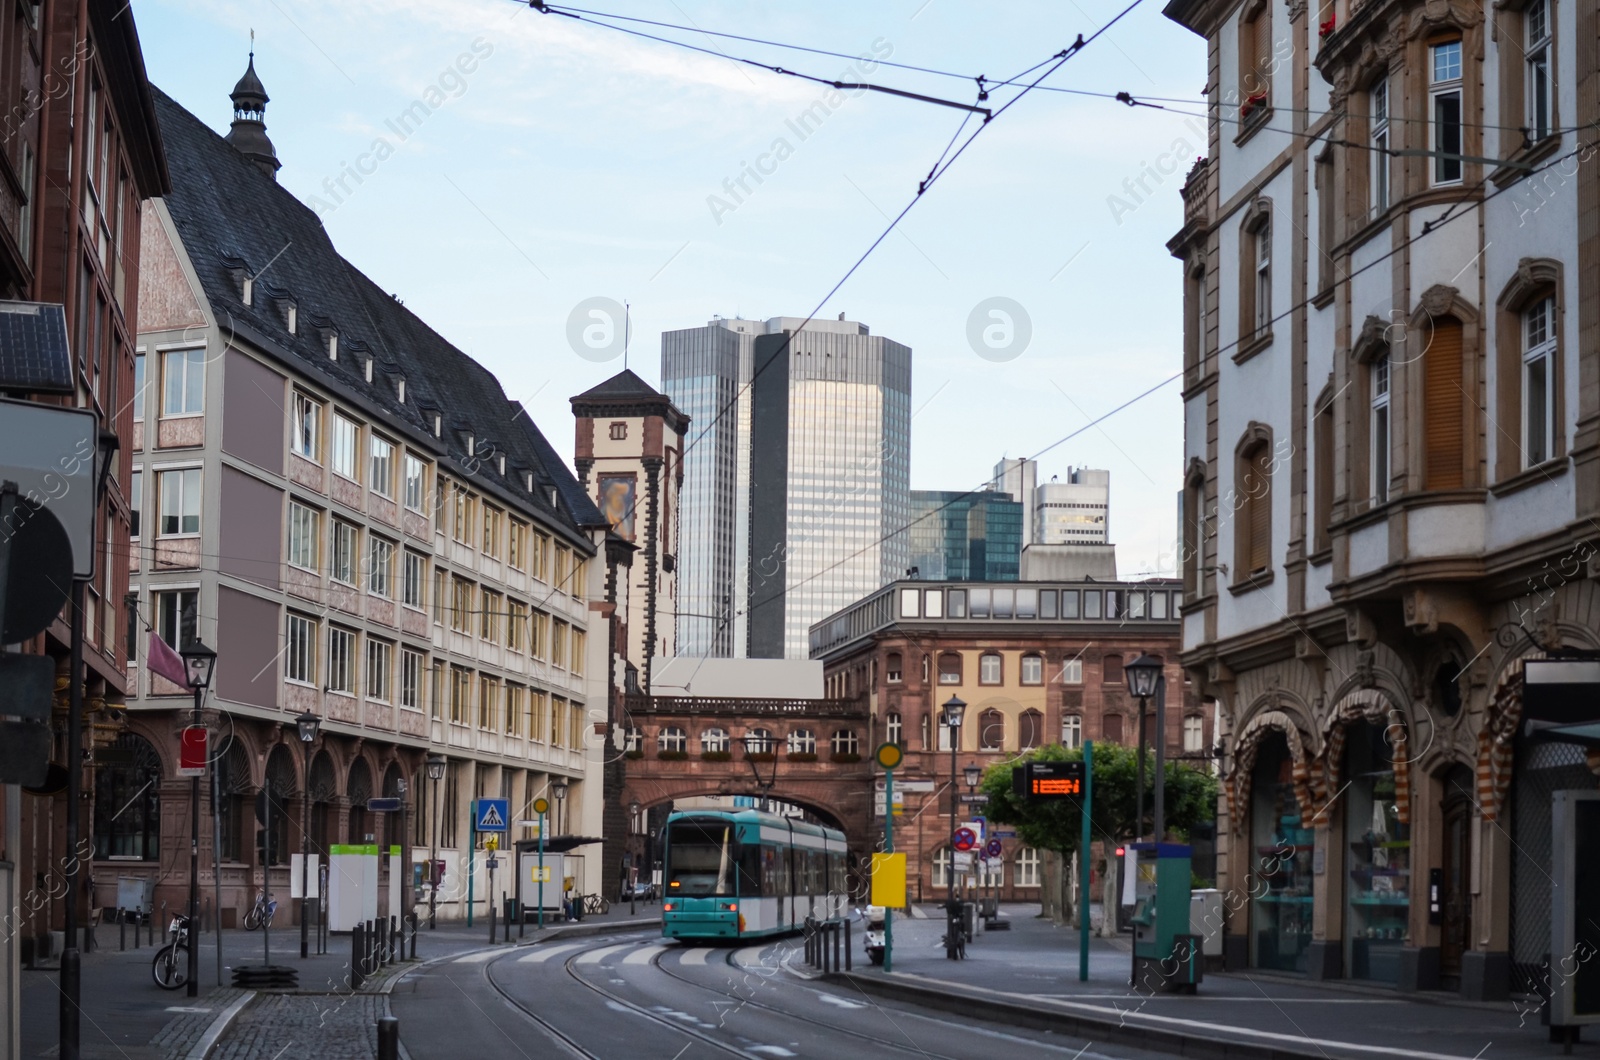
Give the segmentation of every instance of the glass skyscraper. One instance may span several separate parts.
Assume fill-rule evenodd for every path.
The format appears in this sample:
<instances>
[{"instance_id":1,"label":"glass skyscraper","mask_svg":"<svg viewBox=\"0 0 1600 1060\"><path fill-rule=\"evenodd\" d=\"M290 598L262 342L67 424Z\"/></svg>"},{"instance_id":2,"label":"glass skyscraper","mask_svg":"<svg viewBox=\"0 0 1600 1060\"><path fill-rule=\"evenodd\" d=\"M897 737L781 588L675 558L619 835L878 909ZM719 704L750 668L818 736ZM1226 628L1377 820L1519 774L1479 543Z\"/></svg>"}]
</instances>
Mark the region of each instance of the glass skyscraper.
<instances>
[{"instance_id":1,"label":"glass skyscraper","mask_svg":"<svg viewBox=\"0 0 1600 1060\"><path fill-rule=\"evenodd\" d=\"M903 575L908 563L911 350L852 321L814 320L778 317L763 322L716 319L703 328L663 333L663 389L691 419L682 503L678 633L680 655L807 658L809 625Z\"/></svg>"},{"instance_id":2,"label":"glass skyscraper","mask_svg":"<svg viewBox=\"0 0 1600 1060\"><path fill-rule=\"evenodd\" d=\"M911 524L908 532L909 564L917 569L917 578L924 580L956 580L1017 581L1024 530L1024 504L1004 492L984 490L975 492L911 490L910 494Z\"/></svg>"}]
</instances>

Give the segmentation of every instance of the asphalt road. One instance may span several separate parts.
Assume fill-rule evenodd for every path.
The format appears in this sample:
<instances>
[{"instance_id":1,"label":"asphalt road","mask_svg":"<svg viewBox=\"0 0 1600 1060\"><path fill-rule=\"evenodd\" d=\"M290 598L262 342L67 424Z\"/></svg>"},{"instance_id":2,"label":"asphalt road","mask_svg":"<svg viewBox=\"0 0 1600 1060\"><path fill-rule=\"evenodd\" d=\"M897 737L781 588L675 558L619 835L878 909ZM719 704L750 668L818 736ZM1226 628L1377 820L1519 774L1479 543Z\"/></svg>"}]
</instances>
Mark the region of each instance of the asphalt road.
<instances>
[{"instance_id":1,"label":"asphalt road","mask_svg":"<svg viewBox=\"0 0 1600 1060\"><path fill-rule=\"evenodd\" d=\"M738 1056L747 1058L810 1057L840 1060L912 1056L935 1060L970 1060L975 1056L1093 1060L1149 1057L1153 1054L1053 1035L963 1020L959 1012L941 1012L877 1000L852 989L806 979L797 938L737 949L683 946L647 931L473 954L409 972L393 989L390 1006L400 1022L402 1043L413 1060L572 1056L612 1060L674 1060L678 1057Z\"/></svg>"}]
</instances>

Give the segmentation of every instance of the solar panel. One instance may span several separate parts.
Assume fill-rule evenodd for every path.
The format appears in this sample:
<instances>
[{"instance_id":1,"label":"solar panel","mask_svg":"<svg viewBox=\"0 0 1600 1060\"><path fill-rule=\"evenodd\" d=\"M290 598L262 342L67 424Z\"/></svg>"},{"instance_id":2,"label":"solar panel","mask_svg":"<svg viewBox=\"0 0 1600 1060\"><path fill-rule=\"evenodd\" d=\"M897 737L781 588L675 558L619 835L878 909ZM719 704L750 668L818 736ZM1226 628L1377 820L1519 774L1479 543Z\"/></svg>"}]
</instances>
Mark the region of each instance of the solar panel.
<instances>
[{"instance_id":1,"label":"solar panel","mask_svg":"<svg viewBox=\"0 0 1600 1060\"><path fill-rule=\"evenodd\" d=\"M64 308L58 304L10 301L0 301L0 389L40 393L74 393L72 362L67 336Z\"/></svg>"}]
</instances>

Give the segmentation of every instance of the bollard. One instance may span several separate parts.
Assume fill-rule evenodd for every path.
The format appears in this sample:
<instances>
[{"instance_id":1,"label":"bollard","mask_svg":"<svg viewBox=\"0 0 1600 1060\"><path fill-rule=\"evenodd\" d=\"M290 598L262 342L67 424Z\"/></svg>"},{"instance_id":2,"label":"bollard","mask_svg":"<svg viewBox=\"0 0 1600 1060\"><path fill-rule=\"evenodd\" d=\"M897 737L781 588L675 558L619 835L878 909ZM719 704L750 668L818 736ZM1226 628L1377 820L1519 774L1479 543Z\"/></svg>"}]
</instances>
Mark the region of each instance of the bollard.
<instances>
[{"instance_id":1,"label":"bollard","mask_svg":"<svg viewBox=\"0 0 1600 1060\"><path fill-rule=\"evenodd\" d=\"M389 963L393 964L398 959L403 959L404 953L404 946L403 939L399 933L400 929L395 915L391 914L389 918L388 932L389 936Z\"/></svg>"},{"instance_id":2,"label":"bollard","mask_svg":"<svg viewBox=\"0 0 1600 1060\"><path fill-rule=\"evenodd\" d=\"M123 910L119 908L118 912L119 934L119 951L126 951L126 923L125 914Z\"/></svg>"},{"instance_id":3,"label":"bollard","mask_svg":"<svg viewBox=\"0 0 1600 1060\"><path fill-rule=\"evenodd\" d=\"M490 931L489 932L489 941L491 945L495 944L497 937L497 911L491 896L489 904L489 915L488 919Z\"/></svg>"},{"instance_id":4,"label":"bollard","mask_svg":"<svg viewBox=\"0 0 1600 1060\"><path fill-rule=\"evenodd\" d=\"M350 977L351 989L356 990L361 987L363 980L364 953L363 925L358 923L353 927L351 935L352 941L352 953Z\"/></svg>"},{"instance_id":5,"label":"bollard","mask_svg":"<svg viewBox=\"0 0 1600 1060\"><path fill-rule=\"evenodd\" d=\"M414 912L409 915L410 926L409 927L410 936L409 943L409 956L412 961L416 959L417 936L420 923L418 914Z\"/></svg>"},{"instance_id":6,"label":"bollard","mask_svg":"<svg viewBox=\"0 0 1600 1060\"><path fill-rule=\"evenodd\" d=\"M377 1030L378 1045L377 1054L378 1060L399 1060L399 1043L398 1020L392 1016L385 1016L378 1019Z\"/></svg>"},{"instance_id":7,"label":"bollard","mask_svg":"<svg viewBox=\"0 0 1600 1060\"><path fill-rule=\"evenodd\" d=\"M851 971L853 967L852 948L852 933L850 921L848 919L844 921L844 967L846 972Z\"/></svg>"}]
</instances>

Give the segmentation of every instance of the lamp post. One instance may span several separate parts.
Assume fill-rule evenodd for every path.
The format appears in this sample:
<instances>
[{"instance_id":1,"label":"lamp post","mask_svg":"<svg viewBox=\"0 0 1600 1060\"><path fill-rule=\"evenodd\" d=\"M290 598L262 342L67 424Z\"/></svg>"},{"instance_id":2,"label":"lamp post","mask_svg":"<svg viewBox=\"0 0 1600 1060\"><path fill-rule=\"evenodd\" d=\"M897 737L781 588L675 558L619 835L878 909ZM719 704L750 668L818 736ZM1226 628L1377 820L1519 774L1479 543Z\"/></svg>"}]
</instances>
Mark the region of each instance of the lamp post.
<instances>
[{"instance_id":1,"label":"lamp post","mask_svg":"<svg viewBox=\"0 0 1600 1060\"><path fill-rule=\"evenodd\" d=\"M628 881L629 890L630 916L636 915L636 896L638 872L637 865L637 859L634 853L636 845L635 838L639 831L638 823L641 806L637 799L630 801L629 810L630 839L629 844L630 859L633 863L634 878Z\"/></svg>"},{"instance_id":2,"label":"lamp post","mask_svg":"<svg viewBox=\"0 0 1600 1060\"><path fill-rule=\"evenodd\" d=\"M955 881L956 877L954 835L957 825L957 758L960 730L967 704L957 696L952 696L943 706L941 724L948 727L951 757L950 789L951 795L950 857L947 878L947 925L946 940L947 958L959 960L958 934L961 930L959 919L960 911L957 903Z\"/></svg>"},{"instance_id":3,"label":"lamp post","mask_svg":"<svg viewBox=\"0 0 1600 1060\"><path fill-rule=\"evenodd\" d=\"M302 855L300 927L300 956L305 960L308 956L308 914L311 907L309 889L309 867L310 849L309 838L311 790L311 748L317 737L321 718L309 710L295 718L298 735L304 747L305 777L302 800Z\"/></svg>"},{"instance_id":4,"label":"lamp post","mask_svg":"<svg viewBox=\"0 0 1600 1060\"><path fill-rule=\"evenodd\" d=\"M198 857L200 807L200 776L191 777L191 843L189 897L189 937L186 993L188 997L198 997L198 926L199 920ZM192 725L201 725L203 695L211 680L217 654L196 637L187 643L180 652L185 668L188 683L194 694Z\"/></svg>"},{"instance_id":5,"label":"lamp post","mask_svg":"<svg viewBox=\"0 0 1600 1060\"><path fill-rule=\"evenodd\" d=\"M447 760L443 754L433 752L426 756L426 774L429 780L432 793L433 813L433 827L431 835L429 873L431 882L429 908L429 922L430 930L436 929L437 892L440 884L437 855L439 830L438 801L438 788L446 773Z\"/></svg>"},{"instance_id":6,"label":"lamp post","mask_svg":"<svg viewBox=\"0 0 1600 1060\"><path fill-rule=\"evenodd\" d=\"M563 778L553 778L550 783L551 790L557 801L557 811L556 834L560 835L565 834L564 823L564 803L568 792L569 782Z\"/></svg>"},{"instance_id":7,"label":"lamp post","mask_svg":"<svg viewBox=\"0 0 1600 1060\"><path fill-rule=\"evenodd\" d=\"M1165 686L1162 661L1144 653L1124 667L1128 691L1140 701L1138 768L1138 830L1142 839L1144 822L1144 765L1145 721L1148 699L1156 697L1155 770L1154 815L1153 829L1155 842L1161 842L1164 835L1164 763L1165 755L1164 694Z\"/></svg>"},{"instance_id":8,"label":"lamp post","mask_svg":"<svg viewBox=\"0 0 1600 1060\"><path fill-rule=\"evenodd\" d=\"M963 768L963 776L970 795L975 792L982 775L982 767L976 763L970 763ZM977 854L979 888L981 897L986 898L988 882L987 857L983 850L979 850Z\"/></svg>"}]
</instances>

